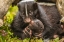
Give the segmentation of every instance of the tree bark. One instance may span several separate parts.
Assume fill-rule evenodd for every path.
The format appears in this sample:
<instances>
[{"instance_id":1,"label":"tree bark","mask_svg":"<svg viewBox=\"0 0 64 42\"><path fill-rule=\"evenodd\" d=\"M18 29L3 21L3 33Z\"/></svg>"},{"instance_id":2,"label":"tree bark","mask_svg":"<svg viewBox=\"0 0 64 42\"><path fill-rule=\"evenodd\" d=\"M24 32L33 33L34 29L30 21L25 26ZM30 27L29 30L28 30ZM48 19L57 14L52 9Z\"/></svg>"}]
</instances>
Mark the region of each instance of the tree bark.
<instances>
[{"instance_id":1,"label":"tree bark","mask_svg":"<svg viewBox=\"0 0 64 42\"><path fill-rule=\"evenodd\" d=\"M4 19L2 18L4 17L6 13L9 8L9 7L12 3L14 0L0 0L0 19Z\"/></svg>"},{"instance_id":2,"label":"tree bark","mask_svg":"<svg viewBox=\"0 0 64 42\"><path fill-rule=\"evenodd\" d=\"M61 14L62 18L60 21L64 24L64 0L57 0L56 5L58 9L60 14Z\"/></svg>"},{"instance_id":3,"label":"tree bark","mask_svg":"<svg viewBox=\"0 0 64 42\"><path fill-rule=\"evenodd\" d=\"M59 11L62 17L64 17L64 0L57 0L57 3L56 4Z\"/></svg>"},{"instance_id":4,"label":"tree bark","mask_svg":"<svg viewBox=\"0 0 64 42\"><path fill-rule=\"evenodd\" d=\"M6 14L8 10L10 5L11 5L14 0L0 0L0 28L3 24L3 19Z\"/></svg>"}]
</instances>

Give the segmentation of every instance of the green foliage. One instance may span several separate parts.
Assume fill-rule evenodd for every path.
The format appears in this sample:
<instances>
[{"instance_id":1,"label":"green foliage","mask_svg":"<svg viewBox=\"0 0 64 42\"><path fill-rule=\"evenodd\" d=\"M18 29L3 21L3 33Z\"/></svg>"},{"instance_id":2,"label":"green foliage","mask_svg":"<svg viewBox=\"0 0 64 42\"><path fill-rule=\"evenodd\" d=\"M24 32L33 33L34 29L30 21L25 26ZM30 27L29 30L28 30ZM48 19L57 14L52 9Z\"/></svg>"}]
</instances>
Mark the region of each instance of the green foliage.
<instances>
[{"instance_id":1,"label":"green foliage","mask_svg":"<svg viewBox=\"0 0 64 42\"><path fill-rule=\"evenodd\" d=\"M12 34L14 33L10 32L10 25L13 20L13 19L16 14L18 10L17 6L12 7L11 5L7 13L4 17L4 24L1 28L0 26L0 42L12 42L16 41L16 42L21 41L19 40L17 41L17 37L16 38L12 38L10 37L14 35Z\"/></svg>"},{"instance_id":2,"label":"green foliage","mask_svg":"<svg viewBox=\"0 0 64 42\"><path fill-rule=\"evenodd\" d=\"M12 7L11 5L10 8L5 17L7 19L5 20L4 21L10 24L11 23L13 19L16 14L16 13L18 10L17 6Z\"/></svg>"},{"instance_id":3,"label":"green foliage","mask_svg":"<svg viewBox=\"0 0 64 42\"><path fill-rule=\"evenodd\" d=\"M11 36L13 36L13 34L10 29L10 25L13 20L13 19L16 14L18 10L17 6L12 7L11 5L5 17L4 18L4 24L1 28L0 26L0 42L43 42L43 40L41 39L36 39L34 38L30 40L30 38L27 38L23 40L17 39L17 37L12 38ZM59 39L57 38L52 41L51 39L51 42L59 42Z\"/></svg>"}]
</instances>

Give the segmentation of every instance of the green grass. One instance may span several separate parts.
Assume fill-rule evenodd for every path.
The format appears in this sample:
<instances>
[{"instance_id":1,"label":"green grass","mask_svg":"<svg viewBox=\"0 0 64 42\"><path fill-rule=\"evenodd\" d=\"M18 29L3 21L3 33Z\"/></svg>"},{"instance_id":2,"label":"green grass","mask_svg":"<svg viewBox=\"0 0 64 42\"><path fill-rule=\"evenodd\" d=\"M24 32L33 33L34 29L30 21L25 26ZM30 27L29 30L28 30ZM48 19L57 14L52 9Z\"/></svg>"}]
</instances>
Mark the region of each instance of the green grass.
<instances>
[{"instance_id":1,"label":"green grass","mask_svg":"<svg viewBox=\"0 0 64 42\"><path fill-rule=\"evenodd\" d=\"M13 20L13 19L16 14L18 10L17 6L12 7L11 5L5 17L4 18L4 24L1 28L0 26L0 42L43 42L43 40L41 39L36 39L34 38L30 40L30 38L27 38L23 40L17 39L17 37L12 38L11 36L13 36L13 34L10 29L10 25ZM49 40L52 42L59 42L59 38L55 38L57 39Z\"/></svg>"}]
</instances>

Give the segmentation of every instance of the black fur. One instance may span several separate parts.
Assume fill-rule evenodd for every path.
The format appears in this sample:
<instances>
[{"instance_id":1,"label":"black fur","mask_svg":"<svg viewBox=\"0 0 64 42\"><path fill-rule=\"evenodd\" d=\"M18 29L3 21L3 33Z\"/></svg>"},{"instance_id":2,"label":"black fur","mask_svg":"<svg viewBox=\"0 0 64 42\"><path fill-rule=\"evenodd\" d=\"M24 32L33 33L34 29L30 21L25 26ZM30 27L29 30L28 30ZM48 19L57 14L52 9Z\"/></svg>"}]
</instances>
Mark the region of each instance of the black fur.
<instances>
[{"instance_id":1,"label":"black fur","mask_svg":"<svg viewBox=\"0 0 64 42\"><path fill-rule=\"evenodd\" d=\"M41 21L42 23L43 25L44 23L44 31L41 33L43 33L42 36L43 34L42 38L47 39L48 38L52 38L55 33L59 34L61 32L59 32L61 29L60 25L60 21L61 17L55 5L53 6L45 6L43 5L41 6L35 2L30 1L28 2L19 2L18 5L19 10L13 21L11 25L12 30L14 33L14 35L19 37L23 39L27 37L23 32L23 31L29 24L30 23L26 23L23 21L27 18L26 15L25 8L25 4L27 4L28 8L27 6L28 13L28 17L32 19L37 19Z\"/></svg>"}]
</instances>

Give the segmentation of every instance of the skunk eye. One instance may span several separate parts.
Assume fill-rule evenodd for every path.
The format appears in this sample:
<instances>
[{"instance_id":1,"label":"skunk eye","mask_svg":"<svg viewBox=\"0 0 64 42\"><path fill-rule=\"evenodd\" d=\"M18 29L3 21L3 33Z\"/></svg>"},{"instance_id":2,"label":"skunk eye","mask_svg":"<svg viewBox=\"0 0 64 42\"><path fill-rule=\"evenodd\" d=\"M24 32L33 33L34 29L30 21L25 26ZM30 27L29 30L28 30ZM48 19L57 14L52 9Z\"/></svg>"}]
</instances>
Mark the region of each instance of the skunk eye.
<instances>
[{"instance_id":1,"label":"skunk eye","mask_svg":"<svg viewBox=\"0 0 64 42\"><path fill-rule=\"evenodd\" d=\"M22 12L21 15L23 18L25 16L24 12Z\"/></svg>"},{"instance_id":2,"label":"skunk eye","mask_svg":"<svg viewBox=\"0 0 64 42\"><path fill-rule=\"evenodd\" d=\"M24 14L24 12L21 13Z\"/></svg>"},{"instance_id":3,"label":"skunk eye","mask_svg":"<svg viewBox=\"0 0 64 42\"><path fill-rule=\"evenodd\" d=\"M24 15L24 12L22 12L21 15Z\"/></svg>"},{"instance_id":4,"label":"skunk eye","mask_svg":"<svg viewBox=\"0 0 64 42\"><path fill-rule=\"evenodd\" d=\"M31 11L30 10L29 15L33 15L33 12Z\"/></svg>"}]
</instances>

